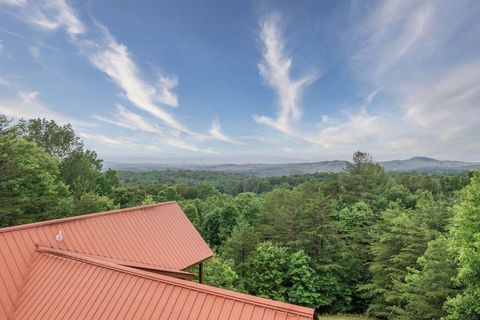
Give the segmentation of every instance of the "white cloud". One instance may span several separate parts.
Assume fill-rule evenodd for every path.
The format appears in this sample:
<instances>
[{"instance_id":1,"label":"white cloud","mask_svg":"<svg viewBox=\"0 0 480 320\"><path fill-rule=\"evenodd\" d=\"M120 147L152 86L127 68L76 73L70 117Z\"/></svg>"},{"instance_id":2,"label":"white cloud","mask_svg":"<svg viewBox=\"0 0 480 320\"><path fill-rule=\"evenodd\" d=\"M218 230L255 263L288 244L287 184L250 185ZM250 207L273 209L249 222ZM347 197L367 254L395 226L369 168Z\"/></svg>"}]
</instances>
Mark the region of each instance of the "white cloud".
<instances>
[{"instance_id":1,"label":"white cloud","mask_svg":"<svg viewBox=\"0 0 480 320\"><path fill-rule=\"evenodd\" d=\"M101 134L92 134L84 132L80 132L79 134L82 138L95 141L117 146L125 146L129 147L130 145L129 141L125 139L122 139L116 138Z\"/></svg>"},{"instance_id":2,"label":"white cloud","mask_svg":"<svg viewBox=\"0 0 480 320\"><path fill-rule=\"evenodd\" d=\"M26 0L1 0L0 4L13 6L21 11L21 16L23 20L31 24L47 30L65 29L70 36L75 36L86 32L86 28L80 20L71 6L64 0L34 0L30 1Z\"/></svg>"},{"instance_id":3,"label":"white cloud","mask_svg":"<svg viewBox=\"0 0 480 320\"><path fill-rule=\"evenodd\" d=\"M155 133L157 134L162 131L160 127L147 121L141 116L135 113L130 111L120 104L116 106L117 113L112 117L108 117L108 118L97 115L93 116L93 118L101 121L115 125L121 127L134 130L139 130L150 133Z\"/></svg>"},{"instance_id":4,"label":"white cloud","mask_svg":"<svg viewBox=\"0 0 480 320\"><path fill-rule=\"evenodd\" d=\"M320 129L319 133L308 138L308 141L325 148L333 148L347 146L354 146L374 138L384 131L383 125L378 116L368 114L365 110L355 114L347 114L345 119L341 119L323 118L323 121L318 125Z\"/></svg>"},{"instance_id":5,"label":"white cloud","mask_svg":"<svg viewBox=\"0 0 480 320\"><path fill-rule=\"evenodd\" d=\"M157 88L146 81L141 77L139 69L132 59L127 47L117 41L108 31L105 27L99 26L102 36L101 40L95 42L90 40L79 42L79 45L92 64L99 70L103 72L117 85L124 91L126 98L130 101L137 107L153 115L164 122L167 126L185 133L194 134L193 132L177 121L173 115L162 109L158 102L175 106L177 105L177 96L170 90L176 85L176 81L161 75L160 80Z\"/></svg>"},{"instance_id":6,"label":"white cloud","mask_svg":"<svg viewBox=\"0 0 480 320\"><path fill-rule=\"evenodd\" d=\"M203 150L197 146L186 142L173 136L169 136L171 137L163 137L158 139L157 141L158 141L162 144L169 145L176 148L183 149L196 152L201 152L206 150Z\"/></svg>"},{"instance_id":7,"label":"white cloud","mask_svg":"<svg viewBox=\"0 0 480 320\"><path fill-rule=\"evenodd\" d=\"M187 134L197 139L204 139L205 136L194 132L182 124L170 113L164 110L164 106L178 107L178 97L173 90L178 84L178 78L159 73L156 83L151 83L145 79L140 69L133 59L126 45L122 44L113 37L107 28L99 23L95 23L89 33L84 24L77 16L74 9L64 0L57 0L49 1L45 0L40 2L32 1L17 1L19 2L9 1L10 5L16 4L21 15L28 22L47 30L65 29L69 35L72 44L76 45L95 68L107 75L109 79L122 90L126 98L136 107L153 115L156 119L160 119L170 130L164 133L159 125L147 121L141 116L128 110L122 106L118 106L116 115L112 117L94 116L95 119L124 128L146 132L154 133L160 143L192 151L211 152L211 149L203 149L184 141L181 134ZM36 47L30 46L28 51L37 58L40 52ZM101 139L106 143L106 139Z\"/></svg>"},{"instance_id":8,"label":"white cloud","mask_svg":"<svg viewBox=\"0 0 480 320\"><path fill-rule=\"evenodd\" d=\"M428 1L419 2L396 0L380 2L381 5L375 8L371 8L368 15L359 19L360 23L354 25L353 36L348 37L349 45L352 45L354 52L350 58L352 65L362 77L366 77L378 81L395 67L398 63L407 58L409 54L419 54L413 50L421 44L420 40L428 33L428 29L429 23L436 8Z\"/></svg>"},{"instance_id":9,"label":"white cloud","mask_svg":"<svg viewBox=\"0 0 480 320\"><path fill-rule=\"evenodd\" d=\"M23 6L27 4L27 0L0 0L0 4L3 5L19 6Z\"/></svg>"},{"instance_id":10,"label":"white cloud","mask_svg":"<svg viewBox=\"0 0 480 320\"><path fill-rule=\"evenodd\" d=\"M177 78L159 74L157 85L153 85L144 80L127 47L123 44L118 42L110 33L107 28L99 24L96 25L100 40L93 39L86 34L86 28L82 21L78 18L73 8L64 0L41 0L43 1L18 2L17 6L21 7L21 13L27 21L49 31L63 27L72 38L72 42L82 50L94 67L103 72L124 91L126 98L139 108L152 114L163 121L167 126L185 133L194 134L193 132L177 121L173 115L163 110L159 104L178 107L178 98L172 90L178 83ZM38 56L38 50L30 49L31 55ZM76 37L83 34L83 38Z\"/></svg>"},{"instance_id":11,"label":"white cloud","mask_svg":"<svg viewBox=\"0 0 480 320\"><path fill-rule=\"evenodd\" d=\"M32 118L43 118L52 119L60 123L65 124L69 123L77 127L91 127L92 124L81 120L64 115L55 111L49 106L38 100L39 92L22 90L17 92L18 99L14 100L0 100L0 112L10 117L31 119Z\"/></svg>"},{"instance_id":12,"label":"white cloud","mask_svg":"<svg viewBox=\"0 0 480 320\"><path fill-rule=\"evenodd\" d=\"M302 112L300 104L301 96L305 88L315 80L318 76L315 72L311 72L305 76L293 79L291 75L292 59L285 54L284 41L281 34L280 27L280 17L277 15L269 15L261 24L261 28L259 37L262 45L263 60L258 65L260 74L264 80L271 88L275 90L277 95L279 108L277 118L273 119L265 116L254 116L255 121L259 123L271 126L285 133L292 133L291 121L300 119Z\"/></svg>"},{"instance_id":13,"label":"white cloud","mask_svg":"<svg viewBox=\"0 0 480 320\"><path fill-rule=\"evenodd\" d=\"M211 129L209 130L209 134L215 139L225 142L235 144L242 144L242 143L234 138L228 136L223 133L221 129L221 125L219 119L214 119Z\"/></svg>"},{"instance_id":14,"label":"white cloud","mask_svg":"<svg viewBox=\"0 0 480 320\"><path fill-rule=\"evenodd\" d=\"M458 130L462 131L471 129L473 126L480 127L480 60L478 60L445 72L442 76L437 77L435 81L426 84L407 87L405 94L406 100L405 114L415 123L427 129L443 128L439 134L450 133Z\"/></svg>"},{"instance_id":15,"label":"white cloud","mask_svg":"<svg viewBox=\"0 0 480 320\"><path fill-rule=\"evenodd\" d=\"M172 92L172 89L178 85L178 79L175 77L170 77L163 75L159 75L158 84L157 86L158 90L157 98L158 102L174 107L178 107L178 99L177 95Z\"/></svg>"},{"instance_id":16,"label":"white cloud","mask_svg":"<svg viewBox=\"0 0 480 320\"><path fill-rule=\"evenodd\" d=\"M3 42L0 38L0 52L3 50L4 46Z\"/></svg>"},{"instance_id":17,"label":"white cloud","mask_svg":"<svg viewBox=\"0 0 480 320\"><path fill-rule=\"evenodd\" d=\"M366 106L369 106L376 97L381 91L383 88L381 87L374 90L369 94L365 97Z\"/></svg>"}]
</instances>

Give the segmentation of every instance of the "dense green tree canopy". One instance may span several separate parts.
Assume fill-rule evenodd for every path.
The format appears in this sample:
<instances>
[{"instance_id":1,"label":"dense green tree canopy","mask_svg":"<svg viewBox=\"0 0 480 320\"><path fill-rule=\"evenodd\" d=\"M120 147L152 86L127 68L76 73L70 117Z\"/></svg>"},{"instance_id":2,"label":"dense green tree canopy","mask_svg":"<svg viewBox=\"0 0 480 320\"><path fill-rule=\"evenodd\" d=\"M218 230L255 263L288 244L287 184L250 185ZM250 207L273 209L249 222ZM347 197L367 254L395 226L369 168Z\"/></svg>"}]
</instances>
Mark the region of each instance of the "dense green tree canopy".
<instances>
[{"instance_id":1,"label":"dense green tree canopy","mask_svg":"<svg viewBox=\"0 0 480 320\"><path fill-rule=\"evenodd\" d=\"M25 120L21 119L15 127L17 134L18 134L25 139L36 143L40 147L50 154L58 157L62 159L70 155L74 151L78 149L82 149L83 145L73 130L72 126L69 124L62 126L58 125L54 120L36 119Z\"/></svg>"},{"instance_id":2,"label":"dense green tree canopy","mask_svg":"<svg viewBox=\"0 0 480 320\"><path fill-rule=\"evenodd\" d=\"M1 134L0 139L0 225L5 226L37 221L67 213L70 200L67 187L61 181L59 175L59 162L57 158L51 156L33 143L13 136L9 134Z\"/></svg>"}]
</instances>

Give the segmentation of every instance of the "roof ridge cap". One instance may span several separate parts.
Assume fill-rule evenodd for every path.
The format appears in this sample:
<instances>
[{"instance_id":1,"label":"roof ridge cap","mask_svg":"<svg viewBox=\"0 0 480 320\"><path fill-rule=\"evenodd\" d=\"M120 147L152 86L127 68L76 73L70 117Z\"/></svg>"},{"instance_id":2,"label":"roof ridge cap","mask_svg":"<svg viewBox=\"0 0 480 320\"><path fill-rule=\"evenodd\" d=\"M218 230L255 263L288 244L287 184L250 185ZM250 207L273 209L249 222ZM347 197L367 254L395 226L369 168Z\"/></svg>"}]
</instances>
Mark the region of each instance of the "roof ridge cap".
<instances>
[{"instance_id":1,"label":"roof ridge cap","mask_svg":"<svg viewBox=\"0 0 480 320\"><path fill-rule=\"evenodd\" d=\"M149 205L144 205L133 207L117 209L106 211L66 217L61 218L42 221L31 223L18 225L9 227L0 228L0 233L2 233L25 229L33 228L46 225L50 225L59 223L92 218L99 216L103 216L113 214L118 214L126 212L138 210L138 209L151 208L159 206L163 206L175 204L179 204L175 201L168 201L166 202L162 202Z\"/></svg>"},{"instance_id":2,"label":"roof ridge cap","mask_svg":"<svg viewBox=\"0 0 480 320\"><path fill-rule=\"evenodd\" d=\"M82 262L97 265L118 271L154 280L160 280L171 284L201 291L220 296L227 296L232 299L241 300L252 304L270 307L280 309L285 312L294 312L306 316L313 316L315 309L269 299L260 297L252 296L252 298L247 294L224 289L179 279L159 274L141 270L88 256L83 254L40 246L35 249L39 252L52 255L76 260Z\"/></svg>"}]
</instances>

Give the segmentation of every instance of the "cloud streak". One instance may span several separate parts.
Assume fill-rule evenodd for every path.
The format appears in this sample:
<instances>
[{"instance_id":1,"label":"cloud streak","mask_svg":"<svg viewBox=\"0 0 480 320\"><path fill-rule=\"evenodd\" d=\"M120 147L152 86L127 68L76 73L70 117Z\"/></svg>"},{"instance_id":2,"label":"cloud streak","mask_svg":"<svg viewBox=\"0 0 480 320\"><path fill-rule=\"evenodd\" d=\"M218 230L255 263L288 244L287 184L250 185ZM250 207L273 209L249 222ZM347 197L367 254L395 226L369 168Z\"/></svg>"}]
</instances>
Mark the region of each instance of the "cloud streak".
<instances>
[{"instance_id":1,"label":"cloud streak","mask_svg":"<svg viewBox=\"0 0 480 320\"><path fill-rule=\"evenodd\" d=\"M19 10L22 20L47 30L65 29L70 36L75 36L86 33L86 26L81 22L73 8L64 0L40 0L36 1L20 0L1 0L0 4L12 6L14 10Z\"/></svg>"},{"instance_id":2,"label":"cloud streak","mask_svg":"<svg viewBox=\"0 0 480 320\"><path fill-rule=\"evenodd\" d=\"M161 132L161 128L158 126L147 121L141 116L135 113L130 111L121 105L117 105L116 108L117 113L112 117L105 117L97 115L92 116L94 119L120 127L129 129L134 130L140 130L148 133L152 133L157 134Z\"/></svg>"},{"instance_id":3,"label":"cloud streak","mask_svg":"<svg viewBox=\"0 0 480 320\"><path fill-rule=\"evenodd\" d=\"M137 107L153 115L164 122L168 126L179 131L190 134L195 134L176 120L173 116L162 108L159 103L172 106L177 106L178 104L176 95L170 90L175 87L177 82L173 79L161 76L157 88L142 79L139 69L132 59L127 47L117 41L104 26L98 25L102 35L101 39L95 42L89 41L83 41L78 44L93 66L107 75L124 92L127 99Z\"/></svg>"},{"instance_id":4,"label":"cloud streak","mask_svg":"<svg viewBox=\"0 0 480 320\"><path fill-rule=\"evenodd\" d=\"M0 112L10 117L19 118L24 118L28 119L41 117L42 118L52 119L63 124L69 123L77 127L92 127L91 123L67 116L64 115L55 111L49 106L44 103L38 98L41 93L34 91L21 90L17 92L17 99L11 100L0 100Z\"/></svg>"},{"instance_id":5,"label":"cloud streak","mask_svg":"<svg viewBox=\"0 0 480 320\"><path fill-rule=\"evenodd\" d=\"M82 54L86 57L93 67L103 73L124 93L124 97L135 107L154 116L156 119L160 120L169 131L163 130L159 125L148 122L141 116L122 106L117 106L115 116L107 118L99 115L94 116L95 119L123 128L155 134L158 142L182 149L205 152L205 149L197 147L185 141L181 134L185 134L197 139L204 139L205 136L194 132L178 121L174 115L164 109L166 107L179 107L179 100L174 90L178 83L178 79L174 76L158 73L156 82L151 82L146 80L139 67L135 62L129 49L115 38L104 25L96 22L88 29L75 12L73 8L64 0L40 1L1 0L0 4L12 6L25 21L44 30L51 30L64 29L69 36L70 42L79 48Z\"/></svg>"},{"instance_id":6,"label":"cloud streak","mask_svg":"<svg viewBox=\"0 0 480 320\"><path fill-rule=\"evenodd\" d=\"M291 134L293 130L291 122L300 119L302 113L302 109L300 103L302 93L319 75L315 72L311 72L301 77L294 79L291 75L292 59L285 54L285 46L280 27L280 16L274 14L265 18L262 22L259 37L262 47L262 60L258 65L260 75L264 80L276 93L278 101L278 113L275 119L265 116L254 116L255 121L261 124L268 125L282 132Z\"/></svg>"},{"instance_id":7,"label":"cloud streak","mask_svg":"<svg viewBox=\"0 0 480 320\"><path fill-rule=\"evenodd\" d=\"M232 137L227 136L227 135L222 132L221 125L219 119L214 119L211 129L209 130L209 134L215 139L221 141L233 144L243 144L243 143Z\"/></svg>"}]
</instances>

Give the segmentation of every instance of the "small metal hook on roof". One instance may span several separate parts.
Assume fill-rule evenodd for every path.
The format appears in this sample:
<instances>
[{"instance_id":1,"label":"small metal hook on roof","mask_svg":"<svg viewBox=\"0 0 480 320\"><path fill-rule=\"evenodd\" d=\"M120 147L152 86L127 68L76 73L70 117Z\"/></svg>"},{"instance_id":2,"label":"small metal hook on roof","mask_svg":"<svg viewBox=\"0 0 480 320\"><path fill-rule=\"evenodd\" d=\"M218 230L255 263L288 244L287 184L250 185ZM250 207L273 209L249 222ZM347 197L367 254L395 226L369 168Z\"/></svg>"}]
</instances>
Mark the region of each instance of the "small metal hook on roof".
<instances>
[{"instance_id":1,"label":"small metal hook on roof","mask_svg":"<svg viewBox=\"0 0 480 320\"><path fill-rule=\"evenodd\" d=\"M62 234L62 231L58 231L58 234L55 235L55 239L58 241L63 241L64 238Z\"/></svg>"}]
</instances>

